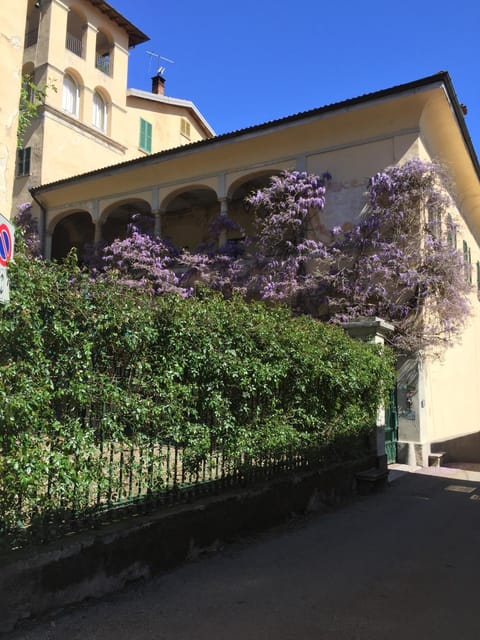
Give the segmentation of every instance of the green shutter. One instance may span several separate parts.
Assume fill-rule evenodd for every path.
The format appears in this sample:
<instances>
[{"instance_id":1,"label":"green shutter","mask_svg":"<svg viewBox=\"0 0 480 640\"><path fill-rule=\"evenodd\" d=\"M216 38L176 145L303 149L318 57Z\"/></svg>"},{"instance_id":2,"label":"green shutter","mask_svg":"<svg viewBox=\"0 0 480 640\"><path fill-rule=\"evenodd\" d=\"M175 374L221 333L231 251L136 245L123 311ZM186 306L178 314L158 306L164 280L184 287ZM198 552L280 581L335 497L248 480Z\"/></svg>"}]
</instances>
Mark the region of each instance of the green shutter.
<instances>
[{"instance_id":1,"label":"green shutter","mask_svg":"<svg viewBox=\"0 0 480 640\"><path fill-rule=\"evenodd\" d=\"M150 153L152 149L152 124L142 118L140 120L140 134L139 147L146 152Z\"/></svg>"},{"instance_id":2,"label":"green shutter","mask_svg":"<svg viewBox=\"0 0 480 640\"><path fill-rule=\"evenodd\" d=\"M468 246L467 242L463 239L463 254L464 266L465 278L471 285L472 281L472 269L471 254L471 250Z\"/></svg>"},{"instance_id":3,"label":"green shutter","mask_svg":"<svg viewBox=\"0 0 480 640\"><path fill-rule=\"evenodd\" d=\"M146 125L146 150L150 153L152 149L152 126L151 124L147 122Z\"/></svg>"},{"instance_id":4,"label":"green shutter","mask_svg":"<svg viewBox=\"0 0 480 640\"><path fill-rule=\"evenodd\" d=\"M16 176L27 176L30 174L31 152L31 147L25 148L18 148L17 151Z\"/></svg>"},{"instance_id":5,"label":"green shutter","mask_svg":"<svg viewBox=\"0 0 480 640\"><path fill-rule=\"evenodd\" d=\"M477 291L480 291L480 261L477 261L476 265L477 277Z\"/></svg>"},{"instance_id":6,"label":"green shutter","mask_svg":"<svg viewBox=\"0 0 480 640\"><path fill-rule=\"evenodd\" d=\"M447 241L449 245L456 249L457 249L457 241L456 226L453 222L452 216L448 213L447 220Z\"/></svg>"}]
</instances>

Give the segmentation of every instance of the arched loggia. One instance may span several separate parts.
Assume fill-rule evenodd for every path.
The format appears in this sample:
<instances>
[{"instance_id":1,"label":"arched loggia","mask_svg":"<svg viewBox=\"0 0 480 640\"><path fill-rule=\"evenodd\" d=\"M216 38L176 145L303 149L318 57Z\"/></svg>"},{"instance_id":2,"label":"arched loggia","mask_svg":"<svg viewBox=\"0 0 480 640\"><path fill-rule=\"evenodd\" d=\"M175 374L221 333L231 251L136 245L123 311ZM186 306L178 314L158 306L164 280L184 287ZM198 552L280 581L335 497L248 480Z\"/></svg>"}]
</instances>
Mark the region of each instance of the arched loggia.
<instances>
[{"instance_id":1,"label":"arched loggia","mask_svg":"<svg viewBox=\"0 0 480 640\"><path fill-rule=\"evenodd\" d=\"M52 237L51 258L55 260L60 260L66 257L72 248L76 248L79 262L82 262L85 252L86 246L93 243L94 239L94 226L90 214L86 211L78 211L67 215L58 221L53 230Z\"/></svg>"}]
</instances>

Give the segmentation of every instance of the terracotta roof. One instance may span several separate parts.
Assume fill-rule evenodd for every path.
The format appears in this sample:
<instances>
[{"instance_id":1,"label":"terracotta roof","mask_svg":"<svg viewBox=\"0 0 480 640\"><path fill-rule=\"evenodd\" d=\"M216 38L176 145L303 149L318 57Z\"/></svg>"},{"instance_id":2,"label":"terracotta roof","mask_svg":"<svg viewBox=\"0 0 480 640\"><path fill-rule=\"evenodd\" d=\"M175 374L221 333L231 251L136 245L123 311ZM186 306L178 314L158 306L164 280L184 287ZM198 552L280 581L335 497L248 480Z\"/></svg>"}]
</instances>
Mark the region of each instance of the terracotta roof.
<instances>
[{"instance_id":1,"label":"terracotta roof","mask_svg":"<svg viewBox=\"0 0 480 640\"><path fill-rule=\"evenodd\" d=\"M215 145L230 140L239 139L245 136L275 129L284 125L301 121L375 101L381 99L414 91L432 85L444 84L445 88L464 140L477 175L480 180L480 166L464 118L462 108L458 100L449 75L447 71L441 71L436 74L403 84L375 92L364 94L360 96L306 111L220 135L208 139L195 142L105 167L36 187L30 188L32 195L43 190L47 190L96 175L100 175L104 172L109 174L127 167L145 164L150 164L158 159L182 155L201 148Z\"/></svg>"},{"instance_id":2,"label":"terracotta roof","mask_svg":"<svg viewBox=\"0 0 480 640\"><path fill-rule=\"evenodd\" d=\"M129 41L129 46L133 47L149 40L150 38L134 25L130 22L121 14L110 5L103 0L89 0L92 5L93 5L114 22L128 33Z\"/></svg>"}]
</instances>

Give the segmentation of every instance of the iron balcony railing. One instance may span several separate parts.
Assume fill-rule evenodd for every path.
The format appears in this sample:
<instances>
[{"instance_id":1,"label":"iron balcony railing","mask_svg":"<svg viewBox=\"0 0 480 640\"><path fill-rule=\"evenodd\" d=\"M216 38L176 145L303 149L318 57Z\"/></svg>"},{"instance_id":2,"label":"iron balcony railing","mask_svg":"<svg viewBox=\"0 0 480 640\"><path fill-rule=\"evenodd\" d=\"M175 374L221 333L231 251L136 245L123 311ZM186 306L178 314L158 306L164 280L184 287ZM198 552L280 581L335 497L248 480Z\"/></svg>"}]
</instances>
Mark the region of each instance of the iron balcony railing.
<instances>
[{"instance_id":1,"label":"iron balcony railing","mask_svg":"<svg viewBox=\"0 0 480 640\"><path fill-rule=\"evenodd\" d=\"M108 75L110 75L110 60L109 56L101 55L97 55L96 60L96 68Z\"/></svg>"},{"instance_id":2,"label":"iron balcony railing","mask_svg":"<svg viewBox=\"0 0 480 640\"><path fill-rule=\"evenodd\" d=\"M66 41L66 47L67 49L82 58L83 52L83 44L81 39L67 32Z\"/></svg>"},{"instance_id":3,"label":"iron balcony railing","mask_svg":"<svg viewBox=\"0 0 480 640\"><path fill-rule=\"evenodd\" d=\"M28 31L25 36L25 48L32 46L37 43L38 37L38 29L33 29L35 30Z\"/></svg>"}]
</instances>

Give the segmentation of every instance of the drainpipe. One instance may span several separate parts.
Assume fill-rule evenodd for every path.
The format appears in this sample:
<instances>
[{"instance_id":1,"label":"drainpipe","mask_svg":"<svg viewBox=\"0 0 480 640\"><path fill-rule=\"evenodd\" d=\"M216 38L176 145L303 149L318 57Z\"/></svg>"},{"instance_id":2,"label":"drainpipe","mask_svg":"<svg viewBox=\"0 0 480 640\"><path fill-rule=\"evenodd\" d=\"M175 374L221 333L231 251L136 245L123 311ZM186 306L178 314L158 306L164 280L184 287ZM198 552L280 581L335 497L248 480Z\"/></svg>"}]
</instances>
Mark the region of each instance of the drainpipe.
<instances>
[{"instance_id":1,"label":"drainpipe","mask_svg":"<svg viewBox=\"0 0 480 640\"><path fill-rule=\"evenodd\" d=\"M46 258L46 249L47 251L46 242L46 234L47 212L46 207L42 203L30 189L30 193L34 201L37 203L40 208L41 214L39 228L39 232L41 245L41 249L43 257Z\"/></svg>"}]
</instances>

